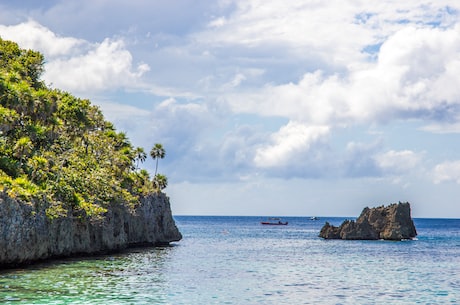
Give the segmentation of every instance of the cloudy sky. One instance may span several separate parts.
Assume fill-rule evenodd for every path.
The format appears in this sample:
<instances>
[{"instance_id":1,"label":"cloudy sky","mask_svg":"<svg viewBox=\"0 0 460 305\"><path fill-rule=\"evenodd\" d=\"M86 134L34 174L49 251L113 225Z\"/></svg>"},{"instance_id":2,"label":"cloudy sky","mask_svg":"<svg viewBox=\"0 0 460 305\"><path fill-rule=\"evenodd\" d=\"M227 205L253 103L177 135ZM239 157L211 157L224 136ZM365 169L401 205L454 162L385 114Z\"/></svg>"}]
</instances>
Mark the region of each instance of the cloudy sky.
<instances>
[{"instance_id":1,"label":"cloudy sky","mask_svg":"<svg viewBox=\"0 0 460 305\"><path fill-rule=\"evenodd\" d=\"M159 170L169 177L168 194L171 198L173 212L178 215L233 215L358 216L363 207L409 200L414 217L460 217L460 2L453 0L408 0L404 1L318 0L275 1L259 0L175 0L165 1L143 0L1 0L0 5L0 37L16 41L22 47L40 50L46 56L46 71L42 77L49 86L66 90L79 97L90 99L119 130L126 132L134 145L143 147L147 152L157 141L165 146L167 157L160 161ZM151 161L143 165L152 172L155 164Z\"/></svg>"}]
</instances>

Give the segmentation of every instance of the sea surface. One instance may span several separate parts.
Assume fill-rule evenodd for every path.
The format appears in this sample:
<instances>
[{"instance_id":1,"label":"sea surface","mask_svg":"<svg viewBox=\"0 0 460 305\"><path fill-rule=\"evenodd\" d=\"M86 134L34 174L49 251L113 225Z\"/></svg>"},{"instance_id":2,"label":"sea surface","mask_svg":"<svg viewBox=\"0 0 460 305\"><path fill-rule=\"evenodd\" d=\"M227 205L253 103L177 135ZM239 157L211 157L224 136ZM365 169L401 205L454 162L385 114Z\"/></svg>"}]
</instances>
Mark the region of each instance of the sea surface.
<instances>
[{"instance_id":1,"label":"sea surface","mask_svg":"<svg viewBox=\"0 0 460 305\"><path fill-rule=\"evenodd\" d=\"M416 240L396 242L384 241L358 241L324 240L318 237L319 230L326 221L338 226L345 218L324 218L314 221L306 217L291 217L282 219L290 223L286 226L264 226L260 224L266 217L215 217L175 216L176 222L183 235L183 240L168 247L135 249L121 254L55 261L22 269L0 271L0 304L223 304L451 304L460 304L460 219L414 219L418 235Z\"/></svg>"}]
</instances>

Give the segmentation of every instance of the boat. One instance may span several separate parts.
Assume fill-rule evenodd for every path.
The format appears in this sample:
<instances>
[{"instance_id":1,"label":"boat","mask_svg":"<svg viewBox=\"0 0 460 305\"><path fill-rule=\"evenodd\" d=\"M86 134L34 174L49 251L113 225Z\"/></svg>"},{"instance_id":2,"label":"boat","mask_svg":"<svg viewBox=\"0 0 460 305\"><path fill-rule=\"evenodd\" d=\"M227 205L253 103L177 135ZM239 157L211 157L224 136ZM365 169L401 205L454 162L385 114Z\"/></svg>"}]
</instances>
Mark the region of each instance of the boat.
<instances>
[{"instance_id":1,"label":"boat","mask_svg":"<svg viewBox=\"0 0 460 305\"><path fill-rule=\"evenodd\" d=\"M269 218L268 221L262 221L261 224L264 225L288 225L288 224L287 220L286 222L282 222L280 218Z\"/></svg>"},{"instance_id":2,"label":"boat","mask_svg":"<svg viewBox=\"0 0 460 305\"><path fill-rule=\"evenodd\" d=\"M310 218L310 220L315 221L315 220L319 220L319 217L313 216Z\"/></svg>"}]
</instances>

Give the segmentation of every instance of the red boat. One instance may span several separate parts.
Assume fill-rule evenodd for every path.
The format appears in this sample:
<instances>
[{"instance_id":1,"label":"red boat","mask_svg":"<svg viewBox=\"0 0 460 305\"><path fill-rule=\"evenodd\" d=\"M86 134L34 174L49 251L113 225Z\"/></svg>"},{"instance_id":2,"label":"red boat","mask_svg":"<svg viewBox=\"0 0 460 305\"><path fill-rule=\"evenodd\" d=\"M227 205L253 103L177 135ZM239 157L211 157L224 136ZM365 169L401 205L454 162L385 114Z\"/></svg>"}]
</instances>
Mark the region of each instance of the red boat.
<instances>
[{"instance_id":1,"label":"red boat","mask_svg":"<svg viewBox=\"0 0 460 305\"><path fill-rule=\"evenodd\" d=\"M270 218L269 221L264 221L260 223L263 225L288 225L288 224L287 220L286 222L282 222L279 218Z\"/></svg>"}]
</instances>

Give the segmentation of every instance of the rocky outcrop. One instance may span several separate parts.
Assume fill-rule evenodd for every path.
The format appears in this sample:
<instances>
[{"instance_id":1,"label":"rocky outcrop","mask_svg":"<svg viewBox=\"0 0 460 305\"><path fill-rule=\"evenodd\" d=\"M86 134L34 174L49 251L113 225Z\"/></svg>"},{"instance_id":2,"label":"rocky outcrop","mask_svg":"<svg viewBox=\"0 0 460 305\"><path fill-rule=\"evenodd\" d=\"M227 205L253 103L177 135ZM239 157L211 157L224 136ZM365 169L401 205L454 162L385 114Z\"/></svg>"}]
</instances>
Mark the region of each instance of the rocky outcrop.
<instances>
[{"instance_id":1,"label":"rocky outcrop","mask_svg":"<svg viewBox=\"0 0 460 305\"><path fill-rule=\"evenodd\" d=\"M10 198L4 194L0 194L0 267L8 267L50 258L103 253L117 251L136 245L152 245L165 244L175 241L179 241L182 237L174 222L170 207L169 198L160 192L159 194L152 194L141 199L139 206L133 211L123 205L113 204L101 220L92 220L69 217L61 217L50 220L45 213L45 209Z\"/></svg>"},{"instance_id":2,"label":"rocky outcrop","mask_svg":"<svg viewBox=\"0 0 460 305\"><path fill-rule=\"evenodd\" d=\"M414 238L417 234L411 215L410 203L403 203L393 204L386 207L383 206L371 209L367 207L363 209L361 214L356 221L345 220L338 228L326 222L321 230L319 236L326 239L366 240L375 240L379 239L390 240L398 240Z\"/></svg>"}]
</instances>

